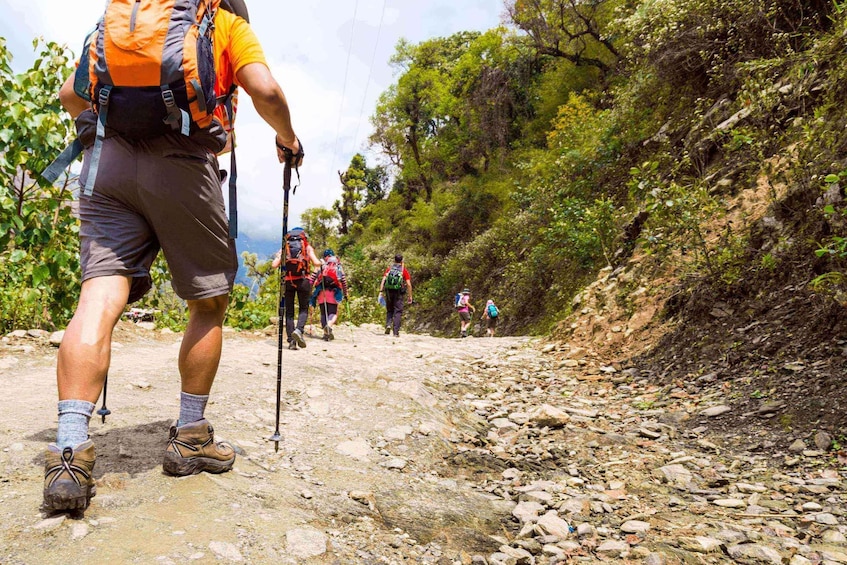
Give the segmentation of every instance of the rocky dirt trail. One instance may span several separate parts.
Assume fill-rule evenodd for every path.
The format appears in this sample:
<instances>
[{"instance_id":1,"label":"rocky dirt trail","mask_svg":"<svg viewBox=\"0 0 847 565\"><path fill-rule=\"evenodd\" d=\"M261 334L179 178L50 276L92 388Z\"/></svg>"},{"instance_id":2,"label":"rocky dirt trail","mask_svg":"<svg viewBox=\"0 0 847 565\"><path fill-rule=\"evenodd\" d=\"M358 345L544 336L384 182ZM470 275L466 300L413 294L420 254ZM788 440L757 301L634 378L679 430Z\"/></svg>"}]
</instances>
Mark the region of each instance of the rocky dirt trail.
<instances>
[{"instance_id":1,"label":"rocky dirt trail","mask_svg":"<svg viewBox=\"0 0 847 565\"><path fill-rule=\"evenodd\" d=\"M0 563L334 563L538 564L591 562L666 563L847 563L844 480L837 462L820 449L799 445L788 457L733 449L705 426L726 414L719 388L698 389L695 383L659 384L650 371L597 358L580 349L522 338L446 339L420 335L384 336L379 326L340 327L333 343L310 339L306 350L284 352L282 435L279 453L267 439L275 428L276 340L274 336L228 333L220 372L207 413L219 437L236 445L240 454L232 473L174 478L162 474L161 461L170 419L176 415L179 387L175 364L180 336L145 330L122 321L116 334L108 395L109 419L91 421L96 446L98 493L83 516L40 514L42 452L55 433L55 351L43 337L15 333L0 342L0 375L6 392L0 399L0 501L6 514L0 524Z\"/></svg>"}]
</instances>

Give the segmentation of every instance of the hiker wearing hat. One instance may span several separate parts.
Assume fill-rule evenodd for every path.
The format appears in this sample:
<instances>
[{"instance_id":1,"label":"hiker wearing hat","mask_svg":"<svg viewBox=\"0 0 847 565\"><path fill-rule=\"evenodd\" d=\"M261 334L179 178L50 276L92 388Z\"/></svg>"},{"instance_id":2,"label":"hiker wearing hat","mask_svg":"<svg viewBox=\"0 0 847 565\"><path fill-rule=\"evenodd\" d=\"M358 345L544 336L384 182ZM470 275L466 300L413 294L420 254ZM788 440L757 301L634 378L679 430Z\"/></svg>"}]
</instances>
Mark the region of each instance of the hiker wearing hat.
<instances>
[{"instance_id":1,"label":"hiker wearing hat","mask_svg":"<svg viewBox=\"0 0 847 565\"><path fill-rule=\"evenodd\" d=\"M409 304L413 303L412 294L412 285L410 275L404 264L402 254L396 254L392 265L387 268L380 283L379 298L384 298L386 305L386 318L385 335L393 333L394 337L399 337L399 333L404 305L404 297Z\"/></svg>"},{"instance_id":2,"label":"hiker wearing hat","mask_svg":"<svg viewBox=\"0 0 847 565\"><path fill-rule=\"evenodd\" d=\"M348 297L348 283L342 265L332 249L326 249L323 253L324 264L311 276L311 284L315 288L309 304L319 309L321 318L321 326L324 332L323 339L328 342L334 339L332 328L336 323L339 304Z\"/></svg>"},{"instance_id":3,"label":"hiker wearing hat","mask_svg":"<svg viewBox=\"0 0 847 565\"><path fill-rule=\"evenodd\" d=\"M493 300L489 299L483 312L481 319L487 321L486 327L487 337L494 337L499 315L499 310Z\"/></svg>"},{"instance_id":4,"label":"hiker wearing hat","mask_svg":"<svg viewBox=\"0 0 847 565\"><path fill-rule=\"evenodd\" d=\"M467 337L469 328L471 323L471 314L476 311L470 301L471 295L470 289L466 288L461 291L456 303L456 308L460 318L460 337L463 338Z\"/></svg>"},{"instance_id":5,"label":"hiker wearing hat","mask_svg":"<svg viewBox=\"0 0 847 565\"><path fill-rule=\"evenodd\" d=\"M145 1L136 19L139 2L109 1L78 66L61 87L58 99L75 121L79 144L85 149L79 196L81 287L78 305L65 333L57 358L58 424L56 440L45 452L43 507L48 513L86 509L95 493L95 452L88 425L109 370L113 331L126 305L141 299L152 287L151 266L161 250L168 264L175 293L187 303L189 321L177 355L181 386L178 417L163 440L163 469L166 474L181 476L204 472L221 473L232 469L236 455L232 446L215 442L213 428L204 414L221 355L224 318L238 267L235 241L226 215L216 154L235 147L230 131L235 115L234 93L239 86L250 95L257 112L269 125L280 162L287 162L286 151L294 156L293 167L302 163L301 145L292 126L288 103L266 62L261 46L246 18L227 10L228 1L192 2L182 11L163 1ZM132 457L147 457L142 438L127 438ZM121 46L140 41L129 37L132 33L150 43L127 49Z\"/></svg>"}]
</instances>

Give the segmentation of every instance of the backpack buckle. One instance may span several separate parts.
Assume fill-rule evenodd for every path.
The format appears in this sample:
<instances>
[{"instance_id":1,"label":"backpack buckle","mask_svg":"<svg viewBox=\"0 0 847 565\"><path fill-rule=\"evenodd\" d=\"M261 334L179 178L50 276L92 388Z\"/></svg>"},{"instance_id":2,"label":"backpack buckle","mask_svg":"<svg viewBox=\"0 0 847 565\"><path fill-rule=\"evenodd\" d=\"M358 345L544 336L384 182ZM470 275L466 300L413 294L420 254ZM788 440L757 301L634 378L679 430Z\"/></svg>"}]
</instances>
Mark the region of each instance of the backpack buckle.
<instances>
[{"instance_id":1,"label":"backpack buckle","mask_svg":"<svg viewBox=\"0 0 847 565\"><path fill-rule=\"evenodd\" d=\"M167 107L171 108L176 104L174 95L172 90L168 89L166 90L162 90L162 96L163 100Z\"/></svg>"},{"instance_id":2,"label":"backpack buckle","mask_svg":"<svg viewBox=\"0 0 847 565\"><path fill-rule=\"evenodd\" d=\"M107 85L100 88L98 96L98 101L99 105L104 106L108 104L110 94L111 90L111 86Z\"/></svg>"}]
</instances>

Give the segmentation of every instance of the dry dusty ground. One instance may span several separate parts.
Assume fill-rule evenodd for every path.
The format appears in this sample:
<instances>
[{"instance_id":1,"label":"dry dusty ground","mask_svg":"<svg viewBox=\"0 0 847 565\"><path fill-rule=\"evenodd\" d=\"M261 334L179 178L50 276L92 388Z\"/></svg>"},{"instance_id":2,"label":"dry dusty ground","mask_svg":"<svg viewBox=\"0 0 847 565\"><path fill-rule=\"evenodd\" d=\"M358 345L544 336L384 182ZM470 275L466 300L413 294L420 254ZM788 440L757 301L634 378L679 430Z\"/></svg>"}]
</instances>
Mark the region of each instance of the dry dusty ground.
<instances>
[{"instance_id":1,"label":"dry dusty ground","mask_svg":"<svg viewBox=\"0 0 847 565\"><path fill-rule=\"evenodd\" d=\"M169 422L177 414L179 385L176 361L180 338L122 325L116 335L106 401L112 413L103 424L97 416L92 420L91 433L97 449L98 494L82 518L45 522L39 510L44 446L55 438L55 349L45 346L10 345L0 356L0 376L8 391L0 399L0 497L6 516L0 525L0 563L127 563L212 562L241 559L251 563L300 563L316 547L332 538L328 552L314 558L315 562L360 562L355 553L371 534L375 505L386 515L378 526L403 528L405 522L433 521L433 527L445 528L425 512L453 514L458 530L494 516L492 509L462 515L461 504L486 505L487 501L455 481L439 485L439 477L427 471L442 461L454 418L423 383L431 374L489 348L519 347L528 340L515 338L457 341L410 335L395 339L383 335L378 327L339 328L334 343L309 338L307 349L283 353L281 445L278 454L267 440L274 430L277 352L275 336L227 334L221 366L206 414L216 427L217 436L236 445L241 453L232 472L218 476L202 475L176 479L163 475L161 463ZM393 555L399 560L410 543L406 541L398 548L371 543L375 555ZM426 508L424 514L405 516L400 506ZM447 487L451 492L442 510L435 502ZM480 529L496 530L496 522Z\"/></svg>"}]
</instances>

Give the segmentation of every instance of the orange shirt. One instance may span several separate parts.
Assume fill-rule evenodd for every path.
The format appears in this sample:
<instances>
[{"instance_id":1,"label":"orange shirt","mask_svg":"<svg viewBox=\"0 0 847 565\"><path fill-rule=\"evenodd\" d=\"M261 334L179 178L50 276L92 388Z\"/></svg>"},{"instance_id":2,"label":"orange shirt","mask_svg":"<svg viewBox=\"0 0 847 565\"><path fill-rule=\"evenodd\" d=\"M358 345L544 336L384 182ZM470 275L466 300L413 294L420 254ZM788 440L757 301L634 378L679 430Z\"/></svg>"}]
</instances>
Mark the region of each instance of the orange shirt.
<instances>
[{"instance_id":1,"label":"orange shirt","mask_svg":"<svg viewBox=\"0 0 847 565\"><path fill-rule=\"evenodd\" d=\"M243 19L223 9L219 9L215 15L214 48L216 67L216 95L220 97L227 93L231 85L243 86L238 83L236 72L248 64L253 63L260 63L267 65L262 48L255 34L249 24ZM235 118L237 97L237 90L233 100L233 114L232 119L227 119L224 108L219 105L215 111L215 115L224 125L227 131L231 130Z\"/></svg>"}]
</instances>

